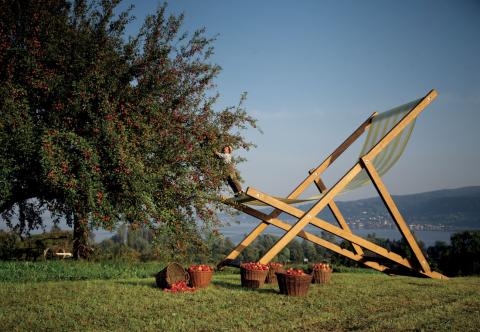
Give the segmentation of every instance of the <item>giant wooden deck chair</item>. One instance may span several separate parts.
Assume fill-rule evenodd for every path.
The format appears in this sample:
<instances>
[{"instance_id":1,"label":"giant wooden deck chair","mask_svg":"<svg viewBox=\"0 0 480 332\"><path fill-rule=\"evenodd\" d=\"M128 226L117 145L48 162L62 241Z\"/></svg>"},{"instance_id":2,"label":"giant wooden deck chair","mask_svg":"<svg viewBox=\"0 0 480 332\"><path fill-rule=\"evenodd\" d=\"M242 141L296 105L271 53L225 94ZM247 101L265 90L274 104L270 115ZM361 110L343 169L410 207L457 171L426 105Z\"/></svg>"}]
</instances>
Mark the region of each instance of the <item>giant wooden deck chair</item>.
<instances>
[{"instance_id":1,"label":"giant wooden deck chair","mask_svg":"<svg viewBox=\"0 0 480 332\"><path fill-rule=\"evenodd\" d=\"M251 216L260 219L261 223L249 233L226 258L220 265L223 265L236 259L243 249L252 243L270 224L287 231L266 253L258 262L265 264L269 262L293 239L298 236L379 271L391 273L393 267L401 267L414 274L433 278L442 279L447 277L432 270L381 178L396 162L403 152L412 132L417 117L431 102L438 95L433 89L424 97L380 114L375 112L363 123L331 154L316 168L309 171L309 175L285 198L268 195L250 186L241 197L225 199L225 203ZM409 259L391 251L352 233L333 198L342 192L358 188L369 183L373 183L397 227L413 253L414 259ZM356 140L367 131L365 141L358 160L352 168L328 190L321 179L322 173ZM341 247L336 243L330 242L318 236L303 230L309 223L351 243L353 249L349 250ZM327 205L340 226L334 225L321 219L317 216ZM298 198L307 187L314 184L321 194L303 199ZM299 219L292 225L279 219L280 213L285 213ZM307 211L296 208L293 204L315 200L312 207ZM268 215L254 208L254 206L268 206L275 209ZM376 260L365 254L364 249L374 253L381 261Z\"/></svg>"}]
</instances>

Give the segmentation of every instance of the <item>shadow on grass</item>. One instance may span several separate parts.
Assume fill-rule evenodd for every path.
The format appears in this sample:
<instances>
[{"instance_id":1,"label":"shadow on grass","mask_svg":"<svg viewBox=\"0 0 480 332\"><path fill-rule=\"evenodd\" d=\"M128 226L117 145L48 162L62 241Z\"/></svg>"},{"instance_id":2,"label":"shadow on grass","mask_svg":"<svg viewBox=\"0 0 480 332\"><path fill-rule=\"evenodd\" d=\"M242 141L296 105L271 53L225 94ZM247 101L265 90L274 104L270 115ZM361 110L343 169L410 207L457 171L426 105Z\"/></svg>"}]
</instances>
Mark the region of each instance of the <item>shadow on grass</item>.
<instances>
[{"instance_id":1,"label":"shadow on grass","mask_svg":"<svg viewBox=\"0 0 480 332\"><path fill-rule=\"evenodd\" d=\"M278 291L272 288L258 288L256 289L243 287L237 283L233 283L222 281L215 280L217 281L212 281L212 284L215 286L224 288L232 290L241 290L251 292L268 293L272 294L279 293Z\"/></svg>"}]
</instances>

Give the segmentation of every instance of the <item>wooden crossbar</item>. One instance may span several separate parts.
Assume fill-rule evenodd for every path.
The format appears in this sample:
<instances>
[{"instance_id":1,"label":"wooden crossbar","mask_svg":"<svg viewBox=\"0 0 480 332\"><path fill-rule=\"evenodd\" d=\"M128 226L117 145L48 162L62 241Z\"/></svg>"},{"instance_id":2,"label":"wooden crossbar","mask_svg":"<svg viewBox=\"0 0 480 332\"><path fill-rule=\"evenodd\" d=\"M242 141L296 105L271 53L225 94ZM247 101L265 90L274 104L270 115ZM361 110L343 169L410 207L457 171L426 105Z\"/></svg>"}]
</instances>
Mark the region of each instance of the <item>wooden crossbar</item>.
<instances>
[{"instance_id":1,"label":"wooden crossbar","mask_svg":"<svg viewBox=\"0 0 480 332\"><path fill-rule=\"evenodd\" d=\"M323 196L306 212L287 204L271 196L249 187L245 194L274 208L273 212L268 215L245 205L229 201L225 203L262 221L227 257L226 260L233 260L271 224L286 231L258 262L265 264L269 262L294 238L298 236L377 270L385 272L389 270L387 266L368 260L364 255L363 248L388 259L394 263L428 277L442 279L446 277L432 270L418 245L371 161L425 109L437 95L436 91L432 90L415 106L382 138L333 186L328 190L320 177L323 172L356 140L368 129L377 113L373 114L363 123L331 154L316 168L310 171L308 176L288 195L289 199L297 198L308 186L314 183ZM411 261L376 244L353 234L333 199L363 170L365 170L413 253L416 261ZM337 245L303 230L309 223L317 227L350 242L353 246L354 252L341 248ZM335 226L316 217L327 205L335 217L340 227ZM278 217L281 213L286 213L298 219L293 225L281 221Z\"/></svg>"}]
</instances>

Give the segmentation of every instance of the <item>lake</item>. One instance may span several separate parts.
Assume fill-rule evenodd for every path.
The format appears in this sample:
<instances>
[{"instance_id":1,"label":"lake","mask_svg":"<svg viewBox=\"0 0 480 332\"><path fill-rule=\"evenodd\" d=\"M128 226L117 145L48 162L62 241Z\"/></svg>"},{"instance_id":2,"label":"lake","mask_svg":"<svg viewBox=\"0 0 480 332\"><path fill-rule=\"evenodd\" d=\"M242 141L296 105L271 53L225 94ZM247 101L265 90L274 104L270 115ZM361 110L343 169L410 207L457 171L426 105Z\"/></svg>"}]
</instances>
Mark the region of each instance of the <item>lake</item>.
<instances>
[{"instance_id":1,"label":"lake","mask_svg":"<svg viewBox=\"0 0 480 332\"><path fill-rule=\"evenodd\" d=\"M240 242L244 237L248 233L255 228L258 222L245 221L240 224L234 223L228 226L222 227L220 230L223 235L230 238L235 243ZM436 241L443 241L450 245L450 236L458 231L415 231L414 234L420 240L428 247L434 245ZM398 230L392 229L353 229L353 233L358 236L365 237L369 234L375 233L376 237L394 240L399 240L402 236ZM286 232L273 226L269 226L263 234L271 234L276 236L280 236ZM320 230L310 225L306 230L315 234L320 234Z\"/></svg>"},{"instance_id":2,"label":"lake","mask_svg":"<svg viewBox=\"0 0 480 332\"><path fill-rule=\"evenodd\" d=\"M245 220L238 224L234 222L231 225L220 228L220 232L226 237L228 237L235 243L237 243L243 239L245 235L249 233L258 223L257 221L249 219ZM414 231L417 238L424 242L427 247L434 245L436 241L443 241L450 245L450 236L458 231ZM397 230L387 229L356 229L352 231L358 236L365 237L369 234L375 233L377 237L389 239L393 240L397 240L401 238L401 234ZM100 242L114 235L116 233L103 230L94 230L95 242ZM270 225L263 234L271 234L277 236L284 234L284 231ZM312 226L307 226L306 230L315 234L319 234L320 230ZM71 228L61 224L61 228L64 229L71 230ZM41 229L32 232L32 234L42 233ZM5 227L0 227L0 229L8 229Z\"/></svg>"}]
</instances>

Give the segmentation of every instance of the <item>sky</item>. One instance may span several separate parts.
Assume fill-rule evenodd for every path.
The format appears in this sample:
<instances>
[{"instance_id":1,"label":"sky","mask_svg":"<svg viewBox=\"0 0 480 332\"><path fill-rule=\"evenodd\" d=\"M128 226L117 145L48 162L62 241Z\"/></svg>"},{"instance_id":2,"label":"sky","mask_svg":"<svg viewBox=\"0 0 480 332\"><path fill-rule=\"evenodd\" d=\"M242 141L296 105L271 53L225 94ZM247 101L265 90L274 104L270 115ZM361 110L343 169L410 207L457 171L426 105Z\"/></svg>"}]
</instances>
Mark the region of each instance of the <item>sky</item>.
<instances>
[{"instance_id":1,"label":"sky","mask_svg":"<svg viewBox=\"0 0 480 332\"><path fill-rule=\"evenodd\" d=\"M242 134L258 146L251 151L233 151L249 160L237 166L246 187L251 186L261 191L278 196L288 195L307 175L307 171L317 166L374 111L381 112L423 96L435 88L440 96L420 115L408 146L400 161L383 178L391 194L406 194L467 186L480 185L480 148L480 44L480 1L444 1L440 0L374 1L262 1L178 0L168 2L168 12L176 15L185 13L184 30L191 32L205 26L207 36L216 36L215 51L212 61L223 68L216 81L220 97L217 109L237 104L243 91L249 93L245 106L248 112L257 119L263 133L251 129ZM357 143L325 173L324 179L329 187L355 162L363 140ZM158 1L124 1L119 9L135 4L132 14L138 19L128 26L127 34L135 34L146 15L154 12L159 5ZM345 195L342 200L358 199L377 195L373 188L364 188ZM306 193L314 193L313 188Z\"/></svg>"}]
</instances>

